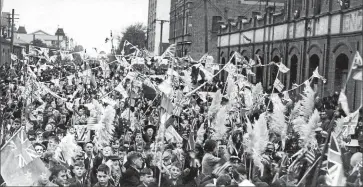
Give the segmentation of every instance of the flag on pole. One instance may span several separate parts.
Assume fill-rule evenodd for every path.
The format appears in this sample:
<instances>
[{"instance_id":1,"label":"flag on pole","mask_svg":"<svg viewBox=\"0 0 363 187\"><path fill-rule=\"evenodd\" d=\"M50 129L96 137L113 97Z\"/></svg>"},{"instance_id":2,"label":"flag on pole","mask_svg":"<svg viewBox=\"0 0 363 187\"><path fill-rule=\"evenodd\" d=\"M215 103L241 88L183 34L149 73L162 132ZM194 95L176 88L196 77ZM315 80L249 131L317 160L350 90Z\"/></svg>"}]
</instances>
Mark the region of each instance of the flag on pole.
<instances>
[{"instance_id":1,"label":"flag on pole","mask_svg":"<svg viewBox=\"0 0 363 187\"><path fill-rule=\"evenodd\" d=\"M276 79L274 83L274 87L280 92L283 90L284 86L282 82L278 79Z\"/></svg>"},{"instance_id":2,"label":"flag on pole","mask_svg":"<svg viewBox=\"0 0 363 187\"><path fill-rule=\"evenodd\" d=\"M281 61L280 63L276 63L276 64L278 67L280 72L285 73L287 73L290 69L285 66Z\"/></svg>"},{"instance_id":3,"label":"flag on pole","mask_svg":"<svg viewBox=\"0 0 363 187\"><path fill-rule=\"evenodd\" d=\"M324 82L322 83L326 83L327 80L322 76L319 74L318 67L314 70L313 75L313 77L320 79Z\"/></svg>"},{"instance_id":4,"label":"flag on pole","mask_svg":"<svg viewBox=\"0 0 363 187\"><path fill-rule=\"evenodd\" d=\"M353 79L358 81L362 81L362 70L358 70L360 71L355 72L353 76Z\"/></svg>"},{"instance_id":5,"label":"flag on pole","mask_svg":"<svg viewBox=\"0 0 363 187\"><path fill-rule=\"evenodd\" d=\"M11 59L12 61L16 61L18 59L16 55L12 53L11 54Z\"/></svg>"},{"instance_id":6,"label":"flag on pole","mask_svg":"<svg viewBox=\"0 0 363 187\"><path fill-rule=\"evenodd\" d=\"M231 63L227 63L224 68L224 70L228 72L230 74L234 75L236 73L237 69L237 67Z\"/></svg>"},{"instance_id":7,"label":"flag on pole","mask_svg":"<svg viewBox=\"0 0 363 187\"><path fill-rule=\"evenodd\" d=\"M341 153L340 148L335 136L333 135L332 134L330 141L328 153L327 157L328 163L328 174L329 180L331 184L327 184L330 186L345 186L345 180L343 168L343 163L341 157Z\"/></svg>"},{"instance_id":8,"label":"flag on pole","mask_svg":"<svg viewBox=\"0 0 363 187\"><path fill-rule=\"evenodd\" d=\"M362 57L361 57L359 52L357 51L354 57L352 65L352 69L356 69L363 66L363 62Z\"/></svg>"},{"instance_id":9,"label":"flag on pole","mask_svg":"<svg viewBox=\"0 0 363 187\"><path fill-rule=\"evenodd\" d=\"M362 58L359 53L358 51L357 51L354 57L352 65L352 69L355 70L352 77L353 79L358 81L362 81L363 62Z\"/></svg>"},{"instance_id":10,"label":"flag on pole","mask_svg":"<svg viewBox=\"0 0 363 187\"><path fill-rule=\"evenodd\" d=\"M24 127L20 128L11 138L1 149L1 174L8 187L9 186L30 186L34 184L42 176L49 176L49 171L41 160L35 151L33 146L27 137Z\"/></svg>"},{"instance_id":11,"label":"flag on pole","mask_svg":"<svg viewBox=\"0 0 363 187\"><path fill-rule=\"evenodd\" d=\"M165 109L167 113L172 114L174 109L173 110L173 106L171 100L164 94L162 94L162 97L160 106Z\"/></svg>"},{"instance_id":12,"label":"flag on pole","mask_svg":"<svg viewBox=\"0 0 363 187\"><path fill-rule=\"evenodd\" d=\"M341 91L340 95L339 96L338 102L341 106L346 115L349 115L350 114L350 110L349 109L347 96L345 95L344 91Z\"/></svg>"},{"instance_id":13,"label":"flag on pole","mask_svg":"<svg viewBox=\"0 0 363 187\"><path fill-rule=\"evenodd\" d=\"M355 130L358 123L359 115L360 108L354 112L347 115L344 119L344 125L342 126L346 127L343 129L345 129L343 133L344 134L350 135L355 134Z\"/></svg>"}]
</instances>

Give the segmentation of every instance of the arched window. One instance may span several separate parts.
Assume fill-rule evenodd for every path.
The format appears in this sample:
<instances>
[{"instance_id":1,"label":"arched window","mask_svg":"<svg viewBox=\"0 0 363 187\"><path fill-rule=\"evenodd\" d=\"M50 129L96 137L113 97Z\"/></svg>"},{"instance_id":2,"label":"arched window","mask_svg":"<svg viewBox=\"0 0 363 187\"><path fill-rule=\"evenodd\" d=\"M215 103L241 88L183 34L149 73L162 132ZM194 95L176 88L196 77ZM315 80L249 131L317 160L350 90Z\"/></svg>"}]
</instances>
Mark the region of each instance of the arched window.
<instances>
[{"instance_id":1,"label":"arched window","mask_svg":"<svg viewBox=\"0 0 363 187\"><path fill-rule=\"evenodd\" d=\"M313 55L309 58L309 77L313 75L313 73L318 66L319 66L320 60L319 56L315 54ZM314 78L312 82L314 83L312 84L317 84L318 82L318 78Z\"/></svg>"},{"instance_id":2,"label":"arched window","mask_svg":"<svg viewBox=\"0 0 363 187\"><path fill-rule=\"evenodd\" d=\"M297 79L298 65L298 57L295 55L294 54L291 58L290 63L290 89L294 83L297 83Z\"/></svg>"},{"instance_id":3,"label":"arched window","mask_svg":"<svg viewBox=\"0 0 363 187\"><path fill-rule=\"evenodd\" d=\"M241 64L237 64L239 65L238 68L238 73L240 73L245 76L247 76L247 71L244 67L243 69L243 64L244 62L239 63ZM249 58L246 56L244 56L244 60L248 62L249 62Z\"/></svg>"},{"instance_id":4,"label":"arched window","mask_svg":"<svg viewBox=\"0 0 363 187\"><path fill-rule=\"evenodd\" d=\"M261 82L262 84L263 78L263 67L257 67L256 70L256 83L257 83ZM264 60L262 56L259 56L261 63L262 66L264 64ZM258 63L257 59L256 62L257 63Z\"/></svg>"},{"instance_id":5,"label":"arched window","mask_svg":"<svg viewBox=\"0 0 363 187\"><path fill-rule=\"evenodd\" d=\"M335 72L335 80L334 85L335 91L340 91L343 87L347 79L348 72L349 60L348 56L342 53L343 54L338 55L337 59L336 57Z\"/></svg>"},{"instance_id":6,"label":"arched window","mask_svg":"<svg viewBox=\"0 0 363 187\"><path fill-rule=\"evenodd\" d=\"M270 83L271 87L273 85L277 75L278 71L278 67L275 65L271 66L270 65L271 70L270 77ZM280 57L276 56L274 56L272 60L272 61L276 63L280 62Z\"/></svg>"},{"instance_id":7,"label":"arched window","mask_svg":"<svg viewBox=\"0 0 363 187\"><path fill-rule=\"evenodd\" d=\"M222 70L221 73L221 79L220 80L224 82L225 82L226 79L228 75L228 72L224 70ZM224 56L221 61L221 67L222 65L221 69L222 68L225 66L226 62L226 60Z\"/></svg>"}]
</instances>

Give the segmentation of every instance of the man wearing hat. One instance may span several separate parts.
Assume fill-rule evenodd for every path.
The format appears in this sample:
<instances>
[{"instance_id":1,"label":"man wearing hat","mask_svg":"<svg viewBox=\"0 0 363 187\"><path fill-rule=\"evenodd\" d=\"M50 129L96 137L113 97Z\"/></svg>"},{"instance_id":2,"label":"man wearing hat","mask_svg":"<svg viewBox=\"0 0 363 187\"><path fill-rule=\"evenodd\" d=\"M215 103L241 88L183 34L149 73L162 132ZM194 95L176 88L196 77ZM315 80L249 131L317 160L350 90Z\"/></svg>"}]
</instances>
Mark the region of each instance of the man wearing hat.
<instances>
[{"instance_id":1,"label":"man wearing hat","mask_svg":"<svg viewBox=\"0 0 363 187\"><path fill-rule=\"evenodd\" d=\"M156 131L156 127L153 125L148 125L144 127L144 132L145 134L143 136L145 142L150 143L154 142L155 141Z\"/></svg>"},{"instance_id":2,"label":"man wearing hat","mask_svg":"<svg viewBox=\"0 0 363 187\"><path fill-rule=\"evenodd\" d=\"M349 150L345 153L344 153L342 158L344 170L345 172L349 172L352 169L350 163L351 158L353 154L359 151L359 144L357 139L351 139L351 141L346 144L346 149L348 149Z\"/></svg>"}]
</instances>

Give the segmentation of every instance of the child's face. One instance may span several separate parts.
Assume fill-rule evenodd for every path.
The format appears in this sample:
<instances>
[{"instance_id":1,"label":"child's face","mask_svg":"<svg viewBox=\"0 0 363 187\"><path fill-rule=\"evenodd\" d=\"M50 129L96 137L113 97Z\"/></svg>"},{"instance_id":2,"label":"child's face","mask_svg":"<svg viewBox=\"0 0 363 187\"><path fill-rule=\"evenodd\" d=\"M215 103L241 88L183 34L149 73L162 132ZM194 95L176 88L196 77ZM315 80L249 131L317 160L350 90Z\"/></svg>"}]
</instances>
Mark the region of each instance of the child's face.
<instances>
[{"instance_id":1,"label":"child's face","mask_svg":"<svg viewBox=\"0 0 363 187\"><path fill-rule=\"evenodd\" d=\"M117 149L120 147L120 144L118 140L117 140L113 142L112 143L112 148Z\"/></svg>"},{"instance_id":2,"label":"child's face","mask_svg":"<svg viewBox=\"0 0 363 187\"><path fill-rule=\"evenodd\" d=\"M103 155L107 157L107 156L111 156L112 151L111 147L108 146L104 148L103 151Z\"/></svg>"},{"instance_id":3,"label":"child's face","mask_svg":"<svg viewBox=\"0 0 363 187\"><path fill-rule=\"evenodd\" d=\"M46 124L45 131L49 131L48 132L53 130L53 126L50 124L48 124L47 126Z\"/></svg>"},{"instance_id":4,"label":"child's face","mask_svg":"<svg viewBox=\"0 0 363 187\"><path fill-rule=\"evenodd\" d=\"M82 177L84 173L85 169L84 167L79 166L75 166L73 170L73 173L78 177Z\"/></svg>"},{"instance_id":5,"label":"child's face","mask_svg":"<svg viewBox=\"0 0 363 187\"><path fill-rule=\"evenodd\" d=\"M170 174L172 179L177 179L180 175L180 169L178 167L174 166L173 165L170 169Z\"/></svg>"},{"instance_id":6,"label":"child's face","mask_svg":"<svg viewBox=\"0 0 363 187\"><path fill-rule=\"evenodd\" d=\"M150 184L150 183L155 181L154 177L153 179L153 174L151 171L151 174L142 175L140 178L140 181L146 184L146 185Z\"/></svg>"},{"instance_id":7,"label":"child's face","mask_svg":"<svg viewBox=\"0 0 363 187\"><path fill-rule=\"evenodd\" d=\"M183 144L182 142L178 142L176 145L177 148L182 148Z\"/></svg>"},{"instance_id":8,"label":"child's face","mask_svg":"<svg viewBox=\"0 0 363 187\"><path fill-rule=\"evenodd\" d=\"M102 185L107 185L108 183L109 177L106 173L102 172L98 171L100 172L97 172L97 176L98 182Z\"/></svg>"}]
</instances>

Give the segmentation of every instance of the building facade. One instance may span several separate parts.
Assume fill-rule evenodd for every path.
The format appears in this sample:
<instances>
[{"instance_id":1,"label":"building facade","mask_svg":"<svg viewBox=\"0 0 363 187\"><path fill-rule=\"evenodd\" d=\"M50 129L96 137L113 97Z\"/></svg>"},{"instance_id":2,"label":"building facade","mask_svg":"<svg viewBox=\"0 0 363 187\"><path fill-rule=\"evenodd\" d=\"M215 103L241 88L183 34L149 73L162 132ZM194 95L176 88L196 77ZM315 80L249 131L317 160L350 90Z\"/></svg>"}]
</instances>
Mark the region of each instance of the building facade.
<instances>
[{"instance_id":1,"label":"building facade","mask_svg":"<svg viewBox=\"0 0 363 187\"><path fill-rule=\"evenodd\" d=\"M34 40L38 39L40 40L47 45L48 48L51 48L58 49L58 47L63 50L68 50L69 46L69 42L63 30L63 29L58 28L54 36L41 30L36 31L32 33L30 33L18 32L14 33L14 42L16 45L18 41L20 46L21 45L27 44L27 45L31 44ZM20 29L25 31L25 28Z\"/></svg>"},{"instance_id":2,"label":"building facade","mask_svg":"<svg viewBox=\"0 0 363 187\"><path fill-rule=\"evenodd\" d=\"M282 81L287 89L292 88L294 83L300 84L312 76L313 71L318 67L320 75L322 75L328 80L325 84L320 81L314 80L312 84L321 96L326 96L330 95L336 91L340 91L346 81L352 62L354 56L357 50L362 54L362 38L363 30L362 26L363 22L362 16L363 2L360 0L346 0L342 1L332 0L286 0L286 11L275 11L273 7L266 7L263 17L252 16L253 21L249 23L244 23L240 22L235 26L228 24L226 28L220 30L220 34L218 37L218 59L221 64L227 63L230 59L234 51L238 51L247 59L252 58L257 60L256 55L261 56L261 61L265 64L272 61L284 63L291 71L285 74L279 74L278 78ZM277 76L278 69L275 65L268 67L261 67L253 69L257 76L251 79L254 83L261 82L265 88L270 88ZM360 105L360 101L362 90L361 82L351 79L348 83L346 92L351 108L358 108ZM245 37L252 39L249 42Z\"/></svg>"},{"instance_id":3,"label":"building facade","mask_svg":"<svg viewBox=\"0 0 363 187\"><path fill-rule=\"evenodd\" d=\"M204 0L171 0L170 19L170 28L169 43L177 43L177 56L183 56L190 55L192 58L197 59L201 58L205 53L205 43ZM211 0L207 2L207 16L208 38L208 53L216 59L218 56L217 39L220 25L224 22L231 20L238 21L253 14L253 12L258 12L266 6L266 2L258 0ZM285 5L277 0L270 0L269 4L279 7L278 9L283 7Z\"/></svg>"},{"instance_id":4,"label":"building facade","mask_svg":"<svg viewBox=\"0 0 363 187\"><path fill-rule=\"evenodd\" d=\"M149 0L148 17L147 42L148 50L156 55L160 55L165 50L169 43L168 38L169 40L169 16L170 4L171 4L170 0ZM160 39L162 36L162 42L160 45ZM163 28L162 30L160 29ZM160 32L163 31L162 33Z\"/></svg>"}]
</instances>

